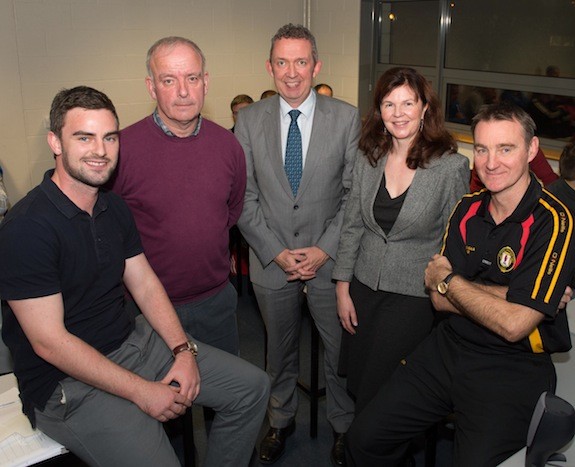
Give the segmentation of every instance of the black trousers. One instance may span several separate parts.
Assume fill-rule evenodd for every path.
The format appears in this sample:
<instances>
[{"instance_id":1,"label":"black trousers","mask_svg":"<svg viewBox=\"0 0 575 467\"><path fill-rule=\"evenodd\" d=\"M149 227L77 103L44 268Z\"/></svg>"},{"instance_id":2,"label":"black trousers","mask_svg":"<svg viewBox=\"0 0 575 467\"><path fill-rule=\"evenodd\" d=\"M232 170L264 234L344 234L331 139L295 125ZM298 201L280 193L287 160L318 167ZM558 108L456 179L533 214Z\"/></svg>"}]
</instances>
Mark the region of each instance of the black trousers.
<instances>
[{"instance_id":1,"label":"black trousers","mask_svg":"<svg viewBox=\"0 0 575 467\"><path fill-rule=\"evenodd\" d=\"M382 386L375 397L355 419L347 434L346 442L348 465L361 467L376 466L400 466L410 440L451 413L455 413L456 425L454 452L454 465L469 467L496 466L526 444L527 432L533 410L542 391L554 391L556 379L554 367L548 354L500 354L486 353L487 349L461 342L446 322L442 322L418 347L395 372L388 383Z\"/></svg>"}]
</instances>

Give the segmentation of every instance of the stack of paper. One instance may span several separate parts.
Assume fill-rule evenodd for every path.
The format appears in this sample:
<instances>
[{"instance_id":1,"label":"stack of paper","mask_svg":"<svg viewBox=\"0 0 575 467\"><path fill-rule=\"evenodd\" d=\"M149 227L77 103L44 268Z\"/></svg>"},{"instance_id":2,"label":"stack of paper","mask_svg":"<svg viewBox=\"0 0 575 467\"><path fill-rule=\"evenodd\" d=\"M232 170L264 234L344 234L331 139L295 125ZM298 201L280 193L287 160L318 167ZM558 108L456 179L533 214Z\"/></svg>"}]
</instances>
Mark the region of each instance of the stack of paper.
<instances>
[{"instance_id":1,"label":"stack of paper","mask_svg":"<svg viewBox=\"0 0 575 467\"><path fill-rule=\"evenodd\" d=\"M12 467L27 466L67 452L63 446L37 430L33 430L27 418L23 413L18 391L16 387L12 387L6 391L0 394L0 466Z\"/></svg>"}]
</instances>

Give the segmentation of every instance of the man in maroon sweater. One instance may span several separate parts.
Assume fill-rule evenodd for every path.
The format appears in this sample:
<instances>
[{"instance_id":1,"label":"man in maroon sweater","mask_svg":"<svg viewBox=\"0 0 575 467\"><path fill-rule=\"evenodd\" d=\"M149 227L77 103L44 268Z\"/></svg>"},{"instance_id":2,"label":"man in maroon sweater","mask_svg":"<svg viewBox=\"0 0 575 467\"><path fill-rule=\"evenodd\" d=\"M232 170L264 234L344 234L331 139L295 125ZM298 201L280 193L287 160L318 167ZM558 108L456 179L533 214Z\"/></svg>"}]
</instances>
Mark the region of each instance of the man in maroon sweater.
<instances>
[{"instance_id":1,"label":"man in maroon sweater","mask_svg":"<svg viewBox=\"0 0 575 467\"><path fill-rule=\"evenodd\" d=\"M237 294L230 282L229 230L236 222L242 211L246 179L245 159L241 146L229 131L202 117L201 112L209 82L203 53L195 43L182 37L167 37L157 41L148 52L146 85L151 96L158 105L153 114L123 130L119 168L111 189L123 197L133 212L150 263L163 284L187 332L199 340L234 354L238 354L239 344L236 317Z\"/></svg>"}]
</instances>

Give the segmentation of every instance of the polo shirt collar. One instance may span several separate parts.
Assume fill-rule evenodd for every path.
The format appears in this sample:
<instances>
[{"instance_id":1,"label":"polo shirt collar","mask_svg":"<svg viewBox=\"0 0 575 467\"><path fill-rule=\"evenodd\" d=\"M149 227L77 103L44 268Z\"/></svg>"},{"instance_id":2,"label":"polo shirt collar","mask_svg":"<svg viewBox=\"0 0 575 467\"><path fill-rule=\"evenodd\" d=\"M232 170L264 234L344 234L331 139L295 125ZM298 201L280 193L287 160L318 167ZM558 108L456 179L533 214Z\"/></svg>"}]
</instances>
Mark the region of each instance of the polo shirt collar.
<instances>
[{"instance_id":1,"label":"polo shirt collar","mask_svg":"<svg viewBox=\"0 0 575 467\"><path fill-rule=\"evenodd\" d=\"M51 179L55 169L50 169L45 174L40 187L52 204L65 216L70 219L85 212L73 203L60 189ZM93 212L93 218L99 213L106 210L108 206L108 201L106 196L100 191Z\"/></svg>"},{"instance_id":2,"label":"polo shirt collar","mask_svg":"<svg viewBox=\"0 0 575 467\"><path fill-rule=\"evenodd\" d=\"M519 204L510 216L503 221L504 223L509 222L522 222L532 214L533 210L541 195L542 191L541 185L534 175L530 173L531 180L527 190ZM488 217L488 208L491 198L491 194L487 191L482 201L482 204L478 210L478 214L484 217Z\"/></svg>"}]
</instances>

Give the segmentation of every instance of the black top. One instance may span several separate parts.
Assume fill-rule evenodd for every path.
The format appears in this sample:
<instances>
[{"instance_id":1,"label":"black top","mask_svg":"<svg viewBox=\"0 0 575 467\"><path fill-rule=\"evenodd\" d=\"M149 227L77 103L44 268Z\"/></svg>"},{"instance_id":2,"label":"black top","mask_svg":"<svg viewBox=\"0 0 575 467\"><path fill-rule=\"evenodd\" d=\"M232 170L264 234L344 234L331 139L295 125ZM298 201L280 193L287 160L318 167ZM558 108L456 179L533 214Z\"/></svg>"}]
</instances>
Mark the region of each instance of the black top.
<instances>
[{"instance_id":1,"label":"black top","mask_svg":"<svg viewBox=\"0 0 575 467\"><path fill-rule=\"evenodd\" d=\"M572 214L575 214L575 190L568 185L566 181L562 179L558 179L547 186L547 190L559 198L559 200L565 204Z\"/></svg>"},{"instance_id":2,"label":"black top","mask_svg":"<svg viewBox=\"0 0 575 467\"><path fill-rule=\"evenodd\" d=\"M126 204L116 194L101 192L95 205L92 216L77 207L51 180L52 170L44 176L44 181L12 208L0 228L0 296L6 300L16 300L62 294L64 305L64 324L69 331L105 355L119 347L133 329L133 323L124 311L124 295L122 279L126 259L138 255L143 251L133 218ZM36 355L11 310L7 309L3 314L3 338L12 354L24 410L34 423L33 408L43 409L59 380L68 376Z\"/></svg>"},{"instance_id":3,"label":"black top","mask_svg":"<svg viewBox=\"0 0 575 467\"><path fill-rule=\"evenodd\" d=\"M546 189L557 197L560 201L564 203L574 217L575 215L575 191L566 181L562 179L558 179L553 182L546 187ZM575 288L575 277L570 287Z\"/></svg>"},{"instance_id":4,"label":"black top","mask_svg":"<svg viewBox=\"0 0 575 467\"><path fill-rule=\"evenodd\" d=\"M468 318L457 315L450 315L449 324L459 336L470 342L497 352L545 352L566 351L571 347L566 312L556 313L563 292L572 279L575 265L575 250L572 239L574 225L571 214L556 198L542 188L533 175L529 188L515 211L497 226L488 210L491 194L486 190L464 196L451 218L444 244L444 253L450 261L455 272L474 282L508 286L507 301L523 305L539 311L545 315L545 319L529 336L516 343L511 343Z\"/></svg>"},{"instance_id":5,"label":"black top","mask_svg":"<svg viewBox=\"0 0 575 467\"><path fill-rule=\"evenodd\" d=\"M386 181L385 174L384 172L379 189L374 202L373 211L375 220L387 236L392 228L398 216L408 192L409 188L402 194L395 198L391 198L386 188Z\"/></svg>"}]
</instances>

